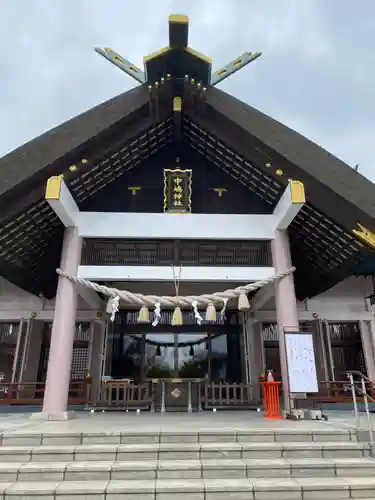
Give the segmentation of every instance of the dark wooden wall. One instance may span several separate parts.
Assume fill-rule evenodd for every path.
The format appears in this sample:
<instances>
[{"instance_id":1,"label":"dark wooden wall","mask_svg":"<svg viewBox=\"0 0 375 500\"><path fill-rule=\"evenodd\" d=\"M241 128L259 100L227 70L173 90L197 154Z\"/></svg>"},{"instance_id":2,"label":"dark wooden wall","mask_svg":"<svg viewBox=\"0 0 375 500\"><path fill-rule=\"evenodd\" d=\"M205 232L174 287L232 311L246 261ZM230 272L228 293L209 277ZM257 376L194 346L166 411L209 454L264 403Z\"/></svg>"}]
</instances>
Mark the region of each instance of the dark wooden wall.
<instances>
[{"instance_id":1,"label":"dark wooden wall","mask_svg":"<svg viewBox=\"0 0 375 500\"><path fill-rule=\"evenodd\" d=\"M163 168L171 168L192 169L192 213L212 213L233 214L256 213L269 213L273 210L259 198L225 172L206 160L189 147L179 148L178 152L172 146L168 146L158 154L127 172L107 187L93 199L83 203L79 208L89 211L126 212L144 212L157 213L163 211L163 195L164 191L163 178ZM132 186L138 186L142 188L134 196L128 188ZM220 198L213 188L223 188L227 190ZM176 164L176 157L180 157L180 163Z\"/></svg>"}]
</instances>

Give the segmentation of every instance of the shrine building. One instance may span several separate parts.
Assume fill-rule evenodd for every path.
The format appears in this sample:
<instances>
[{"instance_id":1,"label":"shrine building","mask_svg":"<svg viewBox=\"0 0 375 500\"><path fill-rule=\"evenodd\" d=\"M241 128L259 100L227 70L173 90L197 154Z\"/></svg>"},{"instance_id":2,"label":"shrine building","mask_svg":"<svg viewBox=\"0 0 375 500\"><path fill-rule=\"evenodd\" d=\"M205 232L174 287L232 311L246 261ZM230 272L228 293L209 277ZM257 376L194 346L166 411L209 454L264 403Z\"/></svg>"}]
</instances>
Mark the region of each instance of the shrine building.
<instances>
[{"instance_id":1,"label":"shrine building","mask_svg":"<svg viewBox=\"0 0 375 500\"><path fill-rule=\"evenodd\" d=\"M262 399L261 381L271 369L274 380L281 381L282 401L287 406L291 390L285 339L288 333L305 332L312 335L317 387L312 396L334 401L346 401L345 393L338 391L348 370L357 370L375 381L375 295L373 277L375 270L375 187L363 175L300 134L218 88L221 82L238 71L258 71L260 52L246 52L221 69L213 70L211 59L188 46L188 17L181 15L169 16L169 46L145 57L140 69L110 48L96 49L99 55L114 65L136 81L136 87L48 131L0 159L0 405L23 405L41 408L40 418L67 419L71 408L197 411L221 407L258 408Z\"/></svg>"}]
</instances>

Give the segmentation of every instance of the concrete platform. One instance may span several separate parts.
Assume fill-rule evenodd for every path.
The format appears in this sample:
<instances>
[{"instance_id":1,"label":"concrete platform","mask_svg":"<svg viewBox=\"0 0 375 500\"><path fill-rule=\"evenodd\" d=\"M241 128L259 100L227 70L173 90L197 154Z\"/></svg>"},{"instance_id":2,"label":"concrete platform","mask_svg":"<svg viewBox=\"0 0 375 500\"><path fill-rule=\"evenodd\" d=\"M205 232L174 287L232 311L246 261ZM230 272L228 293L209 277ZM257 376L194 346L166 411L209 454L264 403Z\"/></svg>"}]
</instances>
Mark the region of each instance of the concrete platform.
<instances>
[{"instance_id":1,"label":"concrete platform","mask_svg":"<svg viewBox=\"0 0 375 500\"><path fill-rule=\"evenodd\" d=\"M87 434L104 432L109 433L158 431L186 431L239 430L289 430L309 431L320 430L329 428L345 430L355 430L355 418L349 412L335 413L329 416L329 422L304 420L300 421L278 420L268 420L264 418L262 413L247 411L225 411L194 413L142 413L138 414L134 413L109 412L105 413L91 413L83 411L74 413L76 418L68 421L50 422L40 422L30 419L30 414L0 414L0 433L13 432L17 434L28 433L83 433ZM363 415L361 418L364 428L366 428L366 420ZM375 429L375 416L373 416L374 427Z\"/></svg>"}]
</instances>

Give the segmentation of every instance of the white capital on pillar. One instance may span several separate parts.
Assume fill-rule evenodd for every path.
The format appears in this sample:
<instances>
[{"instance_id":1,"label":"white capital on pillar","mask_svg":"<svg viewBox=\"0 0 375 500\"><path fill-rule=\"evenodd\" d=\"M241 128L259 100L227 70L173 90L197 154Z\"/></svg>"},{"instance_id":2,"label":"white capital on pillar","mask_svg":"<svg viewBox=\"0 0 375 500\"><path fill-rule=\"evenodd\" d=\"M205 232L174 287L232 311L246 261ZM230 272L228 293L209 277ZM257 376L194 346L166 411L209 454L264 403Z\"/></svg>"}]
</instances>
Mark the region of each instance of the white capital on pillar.
<instances>
[{"instance_id":1,"label":"white capital on pillar","mask_svg":"<svg viewBox=\"0 0 375 500\"><path fill-rule=\"evenodd\" d=\"M45 198L61 221L65 227L76 227L76 216L79 212L79 209L74 199L64 181L62 176L54 176L48 179L46 187Z\"/></svg>"},{"instance_id":2,"label":"white capital on pillar","mask_svg":"<svg viewBox=\"0 0 375 500\"><path fill-rule=\"evenodd\" d=\"M77 227L77 216L80 212L78 207L73 197L64 181L62 176L54 176L49 178L46 185L45 198L65 227ZM78 293L89 306L94 309L100 309L101 300L99 296L96 292L78 284L77 289Z\"/></svg>"},{"instance_id":3,"label":"white capital on pillar","mask_svg":"<svg viewBox=\"0 0 375 500\"><path fill-rule=\"evenodd\" d=\"M305 203L305 196L304 183L290 179L288 185L275 208L273 213L275 220L275 229L282 230L287 229L293 220L302 208Z\"/></svg>"}]
</instances>

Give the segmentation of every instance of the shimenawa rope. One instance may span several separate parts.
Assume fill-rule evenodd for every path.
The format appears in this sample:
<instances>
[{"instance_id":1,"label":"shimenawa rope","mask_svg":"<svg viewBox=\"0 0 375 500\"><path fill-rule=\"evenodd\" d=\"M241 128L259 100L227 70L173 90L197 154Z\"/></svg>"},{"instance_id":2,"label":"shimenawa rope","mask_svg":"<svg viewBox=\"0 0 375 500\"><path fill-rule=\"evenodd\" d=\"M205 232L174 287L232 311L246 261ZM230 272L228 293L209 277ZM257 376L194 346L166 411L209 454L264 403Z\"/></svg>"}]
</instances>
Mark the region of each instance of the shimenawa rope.
<instances>
[{"instance_id":1,"label":"shimenawa rope","mask_svg":"<svg viewBox=\"0 0 375 500\"><path fill-rule=\"evenodd\" d=\"M216 292L212 294L194 295L182 297L145 295L124 290L119 290L115 288L104 286L85 279L73 276L59 269L56 270L59 275L66 278L76 284L80 284L99 293L103 294L112 298L118 297L123 301L129 304L148 307L154 307L156 303L166 308L173 308L177 307L190 308L196 303L200 307L212 304L222 304L228 300L238 298L248 293L259 289L268 284L278 281L294 272L296 267L292 267L284 272L274 275L267 279L255 282L242 286L233 289L229 289L222 292Z\"/></svg>"}]
</instances>

